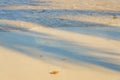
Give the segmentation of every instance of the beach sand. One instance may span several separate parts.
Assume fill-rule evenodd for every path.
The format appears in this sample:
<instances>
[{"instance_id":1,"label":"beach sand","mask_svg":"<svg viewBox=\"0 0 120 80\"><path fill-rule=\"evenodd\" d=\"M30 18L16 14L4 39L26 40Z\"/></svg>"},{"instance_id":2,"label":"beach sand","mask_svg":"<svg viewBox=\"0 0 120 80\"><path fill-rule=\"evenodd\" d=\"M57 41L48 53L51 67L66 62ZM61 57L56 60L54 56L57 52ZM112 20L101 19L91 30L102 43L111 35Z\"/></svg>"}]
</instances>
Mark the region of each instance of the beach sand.
<instances>
[{"instance_id":1,"label":"beach sand","mask_svg":"<svg viewBox=\"0 0 120 80\"><path fill-rule=\"evenodd\" d=\"M90 80L120 80L120 36L119 38L120 32L120 0L111 0L107 1L103 0L100 1L96 0L56 0L31 0L7 2L5 3L4 1L0 1L0 80Z\"/></svg>"}]
</instances>

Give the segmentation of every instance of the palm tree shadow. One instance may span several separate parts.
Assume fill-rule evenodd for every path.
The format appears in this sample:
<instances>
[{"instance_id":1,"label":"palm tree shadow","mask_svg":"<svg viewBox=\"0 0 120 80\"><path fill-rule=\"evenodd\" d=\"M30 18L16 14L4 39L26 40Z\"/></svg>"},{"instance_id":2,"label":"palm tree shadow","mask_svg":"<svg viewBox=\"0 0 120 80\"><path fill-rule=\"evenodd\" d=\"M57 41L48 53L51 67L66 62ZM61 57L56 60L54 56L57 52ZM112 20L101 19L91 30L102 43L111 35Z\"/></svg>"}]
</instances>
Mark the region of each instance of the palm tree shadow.
<instances>
[{"instance_id":1,"label":"palm tree shadow","mask_svg":"<svg viewBox=\"0 0 120 80\"><path fill-rule=\"evenodd\" d=\"M34 0L36 1L32 0L27 1L29 0L17 0L13 1L3 0L1 1L0 2L0 7L3 7L8 5L12 5L12 6L16 5L20 6L18 5L22 5L25 6L23 5L30 6L50 6L51 1L40 1Z\"/></svg>"},{"instance_id":2,"label":"palm tree shadow","mask_svg":"<svg viewBox=\"0 0 120 80\"><path fill-rule=\"evenodd\" d=\"M18 20L28 22L34 23L39 25L43 25L43 26L55 28L60 29L68 30L74 32L76 32L89 35L97 36L110 39L120 40L119 33L120 35L120 27L116 26L112 26L99 23L83 21L72 20L66 19L56 18L56 16L67 15L84 15L93 16L91 15L100 16L110 16L110 17L114 15L118 16L118 17L120 16L120 12L114 11L99 11L83 10L68 10L64 9L60 10L59 9L57 10L0 10L0 19L14 20ZM94 31L94 35L93 33ZM72 28L73 27L75 28Z\"/></svg>"},{"instance_id":3,"label":"palm tree shadow","mask_svg":"<svg viewBox=\"0 0 120 80\"><path fill-rule=\"evenodd\" d=\"M77 45L75 44L67 41L51 38L49 37L52 35L49 35L41 33L38 33L34 32L36 33L29 31L26 32L31 33L35 33L33 34L38 35L37 37L29 35L30 36L22 34L21 34L17 32L13 32L8 34L7 32L0 33L2 35L0 39L3 42L0 42L0 45L10 49L18 51L24 54L34 58L40 59L40 55L42 54L43 55L58 55L55 57L56 58L48 56L50 57L48 58L53 58L56 60L60 58L61 59L65 57L69 59L67 60L71 60L75 62L79 63L83 62L86 63L103 67L109 69L117 71L120 71L120 67L119 63L117 64L111 62L111 60L114 61L117 59L104 57L97 56L93 56L87 53L88 52L90 51L94 53L94 52L99 53L110 55L114 55L113 54L117 56L120 56L118 52L118 55L117 53L113 53L105 52L101 50L95 48L87 47L89 46ZM19 30L23 32L27 30ZM12 36L9 35L13 34L12 35ZM10 40L7 40L8 39ZM32 50L34 51L31 51Z\"/></svg>"},{"instance_id":4,"label":"palm tree shadow","mask_svg":"<svg viewBox=\"0 0 120 80\"><path fill-rule=\"evenodd\" d=\"M29 30L25 28L16 28L16 26L12 26L6 25L1 24L0 27L1 25L0 31L7 31L7 32L0 32L0 33L2 36L0 38L0 45L7 48L18 51L26 55L39 59L39 55L43 53L53 55L57 55L57 57L66 57L78 63L82 62L91 64L99 66L116 71L120 72L120 64L118 63L112 63L111 60L115 61L116 59L104 57L97 56L93 56L88 54L89 51L92 52L100 53L109 55L113 55L120 56L119 53L115 53L107 52L94 48L93 48L86 46L80 45L78 46L77 44L73 45L74 43L62 40L52 38L50 37L55 37L48 34L34 32ZM40 10L0 10L0 19L13 20L17 20L34 23L40 25L53 28L60 28L64 27L68 28L73 27L79 29L77 28L83 29L83 28L87 30L88 32L88 28L92 28L92 31L96 29L93 29L97 27L101 30L96 30L100 32L105 32L106 30L100 28L108 27L107 30L107 32L103 34L110 34L110 35L114 33L115 34L119 36L120 32L116 32L116 28L118 31L120 28L117 26L110 26L102 24L95 23L83 21L79 21L73 20L63 19L52 17L49 16L51 15L55 16L64 15L69 15L67 14L74 15L83 15L81 14L88 15L94 15L101 16L103 15L110 16L114 14L118 16L120 16L120 13L118 12L104 11L99 11L81 10L44 10L46 11ZM32 34L33 35L27 35L22 33L18 33L20 32L24 32ZM9 30L17 30L18 32L10 32L8 35L8 31L11 31ZM120 39L120 37L115 38L115 36L114 39ZM79 32L79 33L83 34L87 34L85 33ZM90 33L86 35L93 35L92 33L90 34ZM112 31L110 30L109 29L109 28L113 29ZM98 36L97 34L93 36ZM74 30L70 30L68 31L72 31ZM112 28L114 27L115 29ZM113 36L115 35L111 35ZM108 38L110 38L109 36ZM112 38L114 37L110 37ZM56 57L55 59L57 59ZM112 32L113 31L115 32ZM32 50L34 51L31 51Z\"/></svg>"}]
</instances>

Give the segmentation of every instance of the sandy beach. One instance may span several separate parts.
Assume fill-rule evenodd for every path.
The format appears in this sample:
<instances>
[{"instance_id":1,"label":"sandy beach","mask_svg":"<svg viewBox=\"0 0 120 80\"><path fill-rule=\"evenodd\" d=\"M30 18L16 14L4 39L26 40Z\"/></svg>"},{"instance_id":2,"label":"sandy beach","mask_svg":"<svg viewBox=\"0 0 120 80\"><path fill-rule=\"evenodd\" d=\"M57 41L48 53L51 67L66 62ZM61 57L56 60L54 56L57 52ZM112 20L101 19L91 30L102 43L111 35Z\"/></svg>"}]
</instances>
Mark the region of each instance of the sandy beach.
<instances>
[{"instance_id":1,"label":"sandy beach","mask_svg":"<svg viewBox=\"0 0 120 80\"><path fill-rule=\"evenodd\" d=\"M0 80L120 80L120 8L119 3L120 5L120 0L111 0L107 1L103 0L98 1L98 0L58 0L9 0L11 1L5 0L1 0L0 3Z\"/></svg>"}]
</instances>

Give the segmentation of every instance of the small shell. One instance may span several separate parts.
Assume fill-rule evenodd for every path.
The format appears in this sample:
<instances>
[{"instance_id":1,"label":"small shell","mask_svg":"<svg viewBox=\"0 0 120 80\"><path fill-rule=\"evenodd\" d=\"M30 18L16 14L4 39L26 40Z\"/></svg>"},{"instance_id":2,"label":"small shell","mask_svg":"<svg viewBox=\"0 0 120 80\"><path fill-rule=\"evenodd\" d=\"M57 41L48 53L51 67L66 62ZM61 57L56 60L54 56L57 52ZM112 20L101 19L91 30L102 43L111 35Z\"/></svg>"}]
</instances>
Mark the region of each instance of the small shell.
<instances>
[{"instance_id":1,"label":"small shell","mask_svg":"<svg viewBox=\"0 0 120 80\"><path fill-rule=\"evenodd\" d=\"M59 73L59 71L55 70L53 71L52 71L49 73L55 75Z\"/></svg>"}]
</instances>

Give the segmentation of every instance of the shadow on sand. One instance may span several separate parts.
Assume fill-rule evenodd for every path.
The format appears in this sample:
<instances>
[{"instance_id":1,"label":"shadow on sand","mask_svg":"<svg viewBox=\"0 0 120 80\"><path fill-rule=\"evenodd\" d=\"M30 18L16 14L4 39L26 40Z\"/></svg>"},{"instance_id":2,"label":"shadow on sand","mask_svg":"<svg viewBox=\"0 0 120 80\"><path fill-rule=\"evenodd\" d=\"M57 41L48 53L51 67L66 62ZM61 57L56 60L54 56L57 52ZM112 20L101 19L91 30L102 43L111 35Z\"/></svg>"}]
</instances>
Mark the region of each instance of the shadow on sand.
<instances>
[{"instance_id":1,"label":"shadow on sand","mask_svg":"<svg viewBox=\"0 0 120 80\"><path fill-rule=\"evenodd\" d=\"M99 66L113 70L120 72L120 64L118 63L113 63L117 61L119 62L120 59L111 58L99 56L94 56L88 53L89 52L91 52L97 54L104 54L112 56L120 56L119 51L118 53L114 53L100 50L99 49L87 46L79 45L73 43L68 41L62 40L55 38L55 36L50 36L52 35L37 32L31 31L25 28L16 28L16 26L10 26L6 24L1 24L0 22L0 36L1 34L0 41L0 46L1 46L14 50L18 51L26 55L39 59L41 54L44 55L56 55L58 56L54 57L56 59L60 57L63 58L65 57L78 63L82 62L91 64ZM110 26L102 24L95 23L89 22L79 21L63 19L55 18L54 16L65 15L87 15L91 16L92 15L101 16L105 15L108 16L115 15L120 16L120 13L118 12L104 11L100 11L80 10L44 10L46 11L40 10L0 10L0 19L13 20L18 20L42 25L47 27L56 28L58 29L64 27L68 28L69 31L74 32L77 30L75 29L81 30L77 32L81 34L86 34L92 36L98 36L102 38L104 37L103 35L101 36L98 34L101 33L108 36L104 36L110 39L120 40L120 32L115 30L120 30L120 28L117 26ZM72 28L70 31L69 28L72 27ZM25 33L29 34L31 35L26 35ZM53 17L50 17L51 14Z\"/></svg>"}]
</instances>

